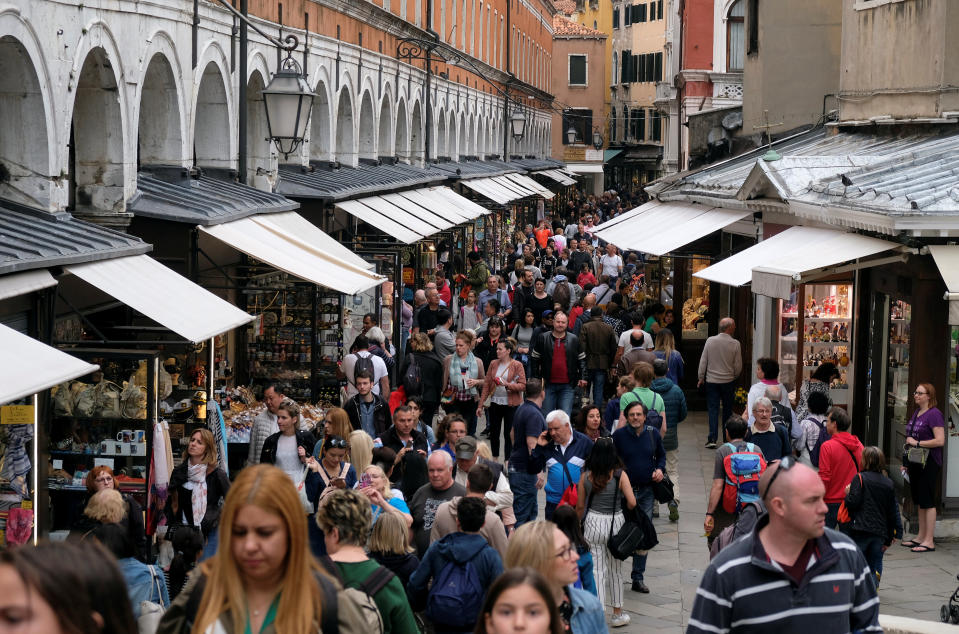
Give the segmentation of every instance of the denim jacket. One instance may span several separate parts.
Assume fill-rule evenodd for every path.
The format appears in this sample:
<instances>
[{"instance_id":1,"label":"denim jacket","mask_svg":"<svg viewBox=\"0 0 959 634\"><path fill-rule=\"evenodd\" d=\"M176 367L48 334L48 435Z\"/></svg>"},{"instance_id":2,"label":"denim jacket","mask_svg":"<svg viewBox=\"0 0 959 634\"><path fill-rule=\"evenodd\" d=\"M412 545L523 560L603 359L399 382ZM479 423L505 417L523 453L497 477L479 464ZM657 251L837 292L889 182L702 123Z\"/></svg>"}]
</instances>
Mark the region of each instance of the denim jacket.
<instances>
[{"instance_id":1,"label":"denim jacket","mask_svg":"<svg viewBox=\"0 0 959 634\"><path fill-rule=\"evenodd\" d=\"M141 601L151 601L159 604L165 608L171 605L163 572L159 566L152 566L142 563L133 557L118 559L118 564L125 579L135 618L139 618Z\"/></svg>"},{"instance_id":2,"label":"denim jacket","mask_svg":"<svg viewBox=\"0 0 959 634\"><path fill-rule=\"evenodd\" d=\"M597 597L585 590L570 586L566 586L573 609L573 613L569 623L573 634L595 634L608 633L604 610Z\"/></svg>"}]
</instances>

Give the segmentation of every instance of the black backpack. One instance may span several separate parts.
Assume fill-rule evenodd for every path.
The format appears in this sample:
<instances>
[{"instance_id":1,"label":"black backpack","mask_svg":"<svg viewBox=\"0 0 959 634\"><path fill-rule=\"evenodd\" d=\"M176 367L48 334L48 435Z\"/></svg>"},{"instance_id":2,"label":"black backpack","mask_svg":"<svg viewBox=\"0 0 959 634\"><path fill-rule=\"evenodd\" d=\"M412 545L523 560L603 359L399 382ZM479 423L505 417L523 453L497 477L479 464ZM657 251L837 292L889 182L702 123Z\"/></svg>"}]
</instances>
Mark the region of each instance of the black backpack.
<instances>
[{"instance_id":1,"label":"black backpack","mask_svg":"<svg viewBox=\"0 0 959 634\"><path fill-rule=\"evenodd\" d=\"M361 356L357 350L356 355L356 361L353 370L353 384L355 387L356 376L361 372L368 372L373 379L373 383L375 384L375 368L372 353L367 352L367 356Z\"/></svg>"},{"instance_id":2,"label":"black backpack","mask_svg":"<svg viewBox=\"0 0 959 634\"><path fill-rule=\"evenodd\" d=\"M819 429L819 433L816 441L809 453L811 463L817 468L819 467L819 461L821 448L824 442L828 440L830 436L826 429L824 424L810 417L806 419L815 424Z\"/></svg>"},{"instance_id":3,"label":"black backpack","mask_svg":"<svg viewBox=\"0 0 959 634\"><path fill-rule=\"evenodd\" d=\"M409 356L409 362L405 373L402 379L402 384L408 397L421 395L423 390L421 370L414 354L412 352Z\"/></svg>"}]
</instances>

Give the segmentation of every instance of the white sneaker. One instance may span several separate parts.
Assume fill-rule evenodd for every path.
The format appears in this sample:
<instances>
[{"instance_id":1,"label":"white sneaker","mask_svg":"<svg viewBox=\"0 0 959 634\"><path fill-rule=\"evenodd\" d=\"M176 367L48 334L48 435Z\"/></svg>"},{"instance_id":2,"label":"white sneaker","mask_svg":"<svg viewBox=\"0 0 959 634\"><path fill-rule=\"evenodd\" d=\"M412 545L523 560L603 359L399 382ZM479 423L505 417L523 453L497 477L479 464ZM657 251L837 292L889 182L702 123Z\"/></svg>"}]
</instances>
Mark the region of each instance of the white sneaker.
<instances>
[{"instance_id":1,"label":"white sneaker","mask_svg":"<svg viewBox=\"0 0 959 634\"><path fill-rule=\"evenodd\" d=\"M630 624L630 617L626 612L622 612L619 614L614 614L611 618L610 622L612 627L621 627Z\"/></svg>"}]
</instances>

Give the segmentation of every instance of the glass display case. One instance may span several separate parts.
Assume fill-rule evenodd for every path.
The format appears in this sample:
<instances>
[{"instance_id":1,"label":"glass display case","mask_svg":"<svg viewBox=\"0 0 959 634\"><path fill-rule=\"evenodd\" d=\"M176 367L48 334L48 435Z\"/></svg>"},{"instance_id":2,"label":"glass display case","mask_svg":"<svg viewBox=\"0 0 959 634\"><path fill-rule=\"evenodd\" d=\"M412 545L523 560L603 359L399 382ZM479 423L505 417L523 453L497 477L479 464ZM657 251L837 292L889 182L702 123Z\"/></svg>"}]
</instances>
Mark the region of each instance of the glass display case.
<instances>
[{"instance_id":1,"label":"glass display case","mask_svg":"<svg viewBox=\"0 0 959 634\"><path fill-rule=\"evenodd\" d=\"M711 257L700 255L693 255L686 259L687 270L685 276L684 300L681 308L682 330L682 340L705 340L708 336L708 313L710 305L710 281L693 276L711 264Z\"/></svg>"},{"instance_id":2,"label":"glass display case","mask_svg":"<svg viewBox=\"0 0 959 634\"><path fill-rule=\"evenodd\" d=\"M911 335L911 305L903 300L892 300L889 309L889 338L887 344L886 390L886 418L890 430L889 461L900 464L906 436L906 427L911 406L911 396L909 388L910 349Z\"/></svg>"},{"instance_id":3,"label":"glass display case","mask_svg":"<svg viewBox=\"0 0 959 634\"><path fill-rule=\"evenodd\" d=\"M851 283L805 284L800 293L784 304L781 315L781 335L780 343L783 365L788 363L787 355L795 354L796 368L792 377L781 375L780 380L791 391L809 379L819 366L827 362L835 363L840 375L830 386L830 397L832 404L850 408L852 403L852 385L854 374L854 358L852 349L853 321L853 286ZM802 371L798 371L800 358ZM791 378L793 385L786 382ZM800 301L802 306L801 314L799 306ZM799 343L800 332L802 339Z\"/></svg>"},{"instance_id":4,"label":"glass display case","mask_svg":"<svg viewBox=\"0 0 959 634\"><path fill-rule=\"evenodd\" d=\"M131 494L145 509L149 460L152 450L153 429L158 415L157 391L160 356L159 352L94 349L71 349L70 354L99 365L100 370L73 381L65 382L52 390L52 416L39 446L46 448L47 480L40 485L48 494L48 507L38 509L41 532L70 530L81 514L88 496L84 478L94 466L105 465L113 470L122 492Z\"/></svg>"}]
</instances>

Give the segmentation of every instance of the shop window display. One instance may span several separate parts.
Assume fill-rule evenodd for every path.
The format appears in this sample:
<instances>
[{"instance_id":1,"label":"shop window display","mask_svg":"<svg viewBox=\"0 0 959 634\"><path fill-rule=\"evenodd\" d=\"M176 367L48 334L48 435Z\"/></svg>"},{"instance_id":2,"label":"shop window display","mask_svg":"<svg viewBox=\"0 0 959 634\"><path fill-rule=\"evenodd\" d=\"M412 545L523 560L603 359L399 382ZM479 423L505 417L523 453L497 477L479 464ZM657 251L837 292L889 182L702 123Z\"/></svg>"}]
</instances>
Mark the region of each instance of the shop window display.
<instances>
[{"instance_id":1,"label":"shop window display","mask_svg":"<svg viewBox=\"0 0 959 634\"><path fill-rule=\"evenodd\" d=\"M891 460L900 463L906 436L905 432L909 413L913 405L909 387L910 350L911 336L911 305L903 300L892 300L889 309L889 337L887 345L886 394L886 418L892 431L890 453Z\"/></svg>"},{"instance_id":2,"label":"shop window display","mask_svg":"<svg viewBox=\"0 0 959 634\"><path fill-rule=\"evenodd\" d=\"M853 322L852 310L853 300L853 289L851 284L805 284L801 293L794 293L789 301L784 303L781 315L780 349L782 357L780 381L791 391L798 391L799 385L810 377L821 364L828 362L835 364L840 376L830 386L830 398L833 404L850 408L852 397L851 384L855 373L851 345ZM801 377L798 370L801 361ZM803 306L800 314L800 300Z\"/></svg>"},{"instance_id":3,"label":"shop window display","mask_svg":"<svg viewBox=\"0 0 959 634\"><path fill-rule=\"evenodd\" d=\"M959 368L959 326L953 324L950 328L950 338L948 355L949 363L947 378L948 382L946 398L940 400L939 406L942 410L946 419L947 433L946 456L954 456L959 449ZM945 497L959 497L959 461L947 461L946 490Z\"/></svg>"},{"instance_id":4,"label":"shop window display","mask_svg":"<svg viewBox=\"0 0 959 634\"><path fill-rule=\"evenodd\" d=\"M685 300L682 306L682 335L684 340L705 339L709 336L707 318L710 305L710 281L693 276L698 272L708 267L711 263L710 257L693 255L687 261L688 270L687 270L685 290Z\"/></svg>"}]
</instances>

